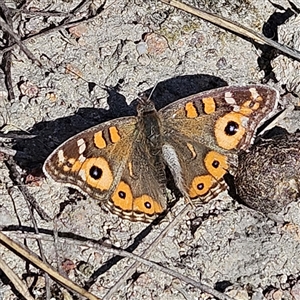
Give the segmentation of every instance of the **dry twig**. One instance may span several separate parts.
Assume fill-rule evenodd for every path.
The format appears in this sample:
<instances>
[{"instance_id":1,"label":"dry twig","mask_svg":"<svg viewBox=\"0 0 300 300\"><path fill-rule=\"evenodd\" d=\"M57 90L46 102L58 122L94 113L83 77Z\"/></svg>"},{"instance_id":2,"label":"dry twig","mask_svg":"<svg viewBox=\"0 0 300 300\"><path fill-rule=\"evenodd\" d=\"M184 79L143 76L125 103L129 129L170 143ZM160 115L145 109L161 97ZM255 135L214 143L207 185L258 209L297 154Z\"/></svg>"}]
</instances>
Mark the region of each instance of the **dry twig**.
<instances>
[{"instance_id":1,"label":"dry twig","mask_svg":"<svg viewBox=\"0 0 300 300\"><path fill-rule=\"evenodd\" d=\"M2 271L8 278L12 283L18 292L27 300L34 300L34 299L30 294L28 289L21 279L10 269L1 257L0 258L0 268Z\"/></svg>"},{"instance_id":2,"label":"dry twig","mask_svg":"<svg viewBox=\"0 0 300 300\"><path fill-rule=\"evenodd\" d=\"M87 23L98 17L100 13L104 10L104 7L107 1L103 1L105 2L96 10L97 14L95 15L89 16L91 17L81 19L76 21L68 22L63 23L55 27L51 27L44 29L38 33L33 34L26 37L22 39L22 42L27 42L34 38L44 36L50 33L78 25L78 24L82 24ZM0 50L0 55L2 55L8 51L12 50L17 44L15 42L13 45L3 48L5 49ZM66 20L70 19L68 16Z\"/></svg>"},{"instance_id":3,"label":"dry twig","mask_svg":"<svg viewBox=\"0 0 300 300\"><path fill-rule=\"evenodd\" d=\"M0 233L0 241L9 248L17 252L18 255L29 261L36 266L51 276L53 279L79 294L91 300L100 300L99 298L85 290L60 274L54 269L49 265L43 262L39 259L37 255L32 252L24 246L14 241L1 232Z\"/></svg>"},{"instance_id":4,"label":"dry twig","mask_svg":"<svg viewBox=\"0 0 300 300\"><path fill-rule=\"evenodd\" d=\"M164 3L175 7L199 17L216 25L228 30L232 31L232 32L243 36L251 39L261 44L265 44L270 46L289 56L294 58L300 61L300 52L294 49L292 49L266 37L259 33L242 25L232 21L224 17L216 15L216 14L205 11L199 8L194 7L176 0L159 0Z\"/></svg>"},{"instance_id":5,"label":"dry twig","mask_svg":"<svg viewBox=\"0 0 300 300\"><path fill-rule=\"evenodd\" d=\"M9 44L12 44L12 40L16 43L29 59L41 66L41 64L38 59L36 59L32 52L27 48L21 40L21 39L18 34L15 33L12 28L12 20L9 8L6 6L4 2L0 3L0 7L5 16L7 23L4 22L0 20L0 27L1 27L3 31L7 32L10 38L7 40L9 40Z\"/></svg>"},{"instance_id":6,"label":"dry twig","mask_svg":"<svg viewBox=\"0 0 300 300\"><path fill-rule=\"evenodd\" d=\"M58 238L68 239L72 241L72 244L76 244L85 248L92 248L109 253L117 256L126 257L134 260L136 262L128 268L120 279L117 283L118 287L135 272L136 268L141 264L143 264L150 267L150 268L158 270L173 277L180 279L180 280L197 288L206 293L210 294L218 299L225 300L231 300L233 299L225 294L219 292L207 285L181 274L178 272L166 267L162 266L158 263L144 258L148 255L152 253L153 249L162 239L168 232L170 228L171 228L179 222L184 214L190 209L190 205L186 205L185 207L164 230L151 245L141 257L133 253L114 247L110 244L103 242L95 241L82 237L78 240L68 237L68 234L60 232L58 232ZM45 237L41 233L38 235L30 233L22 233L17 235L18 238L34 239L38 238L42 240L53 241L53 239ZM110 297L117 290L113 289L106 294L105 299ZM0 227L0 231L1 230L6 229ZM49 235L54 233L49 231ZM87 241L81 241L85 239ZM1 235L0 238L1 241Z\"/></svg>"},{"instance_id":7,"label":"dry twig","mask_svg":"<svg viewBox=\"0 0 300 300\"><path fill-rule=\"evenodd\" d=\"M132 276L141 263L143 264L160 271L164 273L179 279L198 288L202 291L211 295L221 300L232 300L232 298L212 288L207 285L201 283L181 274L169 268L160 265L156 262L145 259L147 257L152 253L154 249L172 228L181 221L182 217L190 210L190 204L187 204L178 214L168 225L161 233L151 245L142 255L142 257L122 250L118 250L114 249L109 245L103 248L103 244L100 246L104 251L114 253L114 254L134 259L136 261L130 266L129 266L125 272L118 281L109 292L105 295L104 299L110 299L113 295L130 276Z\"/></svg>"},{"instance_id":8,"label":"dry twig","mask_svg":"<svg viewBox=\"0 0 300 300\"><path fill-rule=\"evenodd\" d=\"M35 198L30 194L27 188L23 183L20 177L21 177L16 167L16 164L10 157L6 163L6 165L10 172L10 176L15 186L19 189L22 194L24 198L36 211L42 219L47 221L51 221L51 219L49 215L43 210L37 202Z\"/></svg>"}]
</instances>

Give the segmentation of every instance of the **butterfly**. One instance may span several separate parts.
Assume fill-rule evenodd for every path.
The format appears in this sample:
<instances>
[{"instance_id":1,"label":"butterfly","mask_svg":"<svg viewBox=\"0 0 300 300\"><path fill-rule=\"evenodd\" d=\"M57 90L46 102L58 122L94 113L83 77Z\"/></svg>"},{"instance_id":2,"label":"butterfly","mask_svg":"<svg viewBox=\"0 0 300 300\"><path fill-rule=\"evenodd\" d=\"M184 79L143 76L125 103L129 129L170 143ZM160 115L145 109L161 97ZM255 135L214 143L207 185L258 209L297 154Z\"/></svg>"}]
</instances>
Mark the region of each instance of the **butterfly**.
<instances>
[{"instance_id":1,"label":"butterfly","mask_svg":"<svg viewBox=\"0 0 300 300\"><path fill-rule=\"evenodd\" d=\"M223 176L231 169L238 149L248 149L254 138L257 127L271 115L278 102L279 95L275 89L262 85L247 85L245 86L228 86L195 94L172 103L158 111L150 99L142 98L137 107L137 116L123 117L99 124L72 137L59 146L45 161L43 171L47 177L66 185L75 188L94 199L98 200L112 212L124 218L133 221L149 222L167 209L166 167L170 170L175 184L185 199L196 204L206 203L227 188Z\"/></svg>"}]
</instances>

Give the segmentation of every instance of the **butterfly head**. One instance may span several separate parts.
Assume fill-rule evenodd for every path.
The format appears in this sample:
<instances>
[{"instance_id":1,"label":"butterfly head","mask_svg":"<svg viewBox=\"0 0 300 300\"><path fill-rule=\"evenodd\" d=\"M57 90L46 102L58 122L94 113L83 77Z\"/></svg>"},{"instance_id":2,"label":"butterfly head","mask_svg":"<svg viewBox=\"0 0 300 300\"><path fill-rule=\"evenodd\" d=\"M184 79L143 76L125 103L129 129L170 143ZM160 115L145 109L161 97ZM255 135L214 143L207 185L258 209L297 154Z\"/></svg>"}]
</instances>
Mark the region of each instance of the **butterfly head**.
<instances>
[{"instance_id":1,"label":"butterfly head","mask_svg":"<svg viewBox=\"0 0 300 300\"><path fill-rule=\"evenodd\" d=\"M141 96L143 97L139 98L137 108L138 115L141 116L150 113L155 112L156 110L154 103L147 97L145 96Z\"/></svg>"}]
</instances>

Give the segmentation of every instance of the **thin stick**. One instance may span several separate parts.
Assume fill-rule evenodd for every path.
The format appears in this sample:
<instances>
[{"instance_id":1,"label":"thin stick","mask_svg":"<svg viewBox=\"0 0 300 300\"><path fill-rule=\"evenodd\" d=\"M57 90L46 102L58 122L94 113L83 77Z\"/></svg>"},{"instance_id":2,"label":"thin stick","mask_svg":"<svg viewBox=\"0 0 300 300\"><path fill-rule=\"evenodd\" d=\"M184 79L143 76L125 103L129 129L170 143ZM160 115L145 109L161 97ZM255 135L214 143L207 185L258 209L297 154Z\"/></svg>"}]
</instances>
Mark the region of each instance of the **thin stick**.
<instances>
[{"instance_id":1,"label":"thin stick","mask_svg":"<svg viewBox=\"0 0 300 300\"><path fill-rule=\"evenodd\" d=\"M22 39L22 42L27 42L32 39L39 37L41 37L53 32L60 31L58 30L69 28L80 24L84 24L89 22L98 17L100 13L104 10L104 6L106 2L104 2L97 10L97 14L92 16L85 19L82 19L64 24L59 25L55 27L51 27L44 29L38 33L30 35ZM12 45L4 48L0 51L0 55L2 55L6 52L11 50L12 49L16 46L16 43ZM112 4L107 6L107 8L112 5Z\"/></svg>"},{"instance_id":2,"label":"thin stick","mask_svg":"<svg viewBox=\"0 0 300 300\"><path fill-rule=\"evenodd\" d=\"M22 182L20 173L19 173L14 160L10 157L9 157L7 161L5 163L10 172L10 176L13 182L17 187L19 189L23 196L31 205L36 211L43 220L50 221L52 220L48 214L42 209L34 197L31 195L26 186L24 186Z\"/></svg>"},{"instance_id":3,"label":"thin stick","mask_svg":"<svg viewBox=\"0 0 300 300\"><path fill-rule=\"evenodd\" d=\"M300 61L300 52L296 50L283 45L266 37L261 34L240 24L230 20L224 17L215 15L215 14L205 11L199 8L196 8L187 4L182 3L176 0L159 0L164 3L175 7L192 14L212 23L235 33L251 39L261 44L265 44L277 49L286 54Z\"/></svg>"},{"instance_id":4,"label":"thin stick","mask_svg":"<svg viewBox=\"0 0 300 300\"><path fill-rule=\"evenodd\" d=\"M232 298L225 294L221 293L207 285L186 276L178 272L166 267L162 266L158 263L144 258L148 255L152 253L153 249L161 240L174 225L179 222L182 216L190 209L191 205L187 205L176 217L163 231L157 238L151 246L140 256L122 249L118 249L114 247L110 244L103 242L101 244L97 241L88 240L84 242L76 240L69 238L66 234L58 233L58 236L68 240L68 239L72 240L73 244L79 245L85 248L92 248L109 253L117 256L126 257L135 260L135 263L130 266L116 284L118 287L117 289L122 285L124 280L131 276L139 265L143 264L149 267L160 271L171 276L179 279L186 283L198 288L202 291L211 295L218 299L225 300L232 300ZM29 233L16 234L16 238L36 239L36 235ZM112 289L105 295L104 299L105 298L111 297L116 290ZM43 240L52 241L52 238L42 237L41 233L37 236Z\"/></svg>"},{"instance_id":5,"label":"thin stick","mask_svg":"<svg viewBox=\"0 0 300 300\"><path fill-rule=\"evenodd\" d=\"M10 156L15 156L17 154L17 150L14 150L10 148L6 147L0 147L0 152L6 154Z\"/></svg>"},{"instance_id":6,"label":"thin stick","mask_svg":"<svg viewBox=\"0 0 300 300\"><path fill-rule=\"evenodd\" d=\"M186 205L182 211L177 215L159 235L154 241L144 252L141 256L145 258L149 256L151 254L153 250L166 235L181 219L184 214L190 209L189 205ZM140 262L135 261L131 266L129 266L125 272L114 285L105 296L104 299L110 299L113 295L124 283L127 279L133 275L136 270L140 265Z\"/></svg>"},{"instance_id":7,"label":"thin stick","mask_svg":"<svg viewBox=\"0 0 300 300\"><path fill-rule=\"evenodd\" d=\"M30 294L28 289L22 280L12 271L2 259L0 256L0 268L3 272L8 278L19 293L27 300L34 300L34 299Z\"/></svg>"},{"instance_id":8,"label":"thin stick","mask_svg":"<svg viewBox=\"0 0 300 300\"><path fill-rule=\"evenodd\" d=\"M151 268L158 270L173 277L177 278L199 289L204 292L209 294L221 300L233 300L232 298L214 289L207 285L183 275L178 272L171 269L167 267L159 265L158 263L150 260L145 259L145 258L123 250L113 249L111 247L106 249L103 251L110 252L110 251L115 254L133 259L136 261L132 266L136 266L133 270L131 269L129 270L124 274L127 275L121 278L126 280L128 278L127 273L129 271L133 271L141 264L147 265ZM105 295L104 299L107 298L108 300L111 295L110 292ZM104 249L95 243L93 247Z\"/></svg>"},{"instance_id":9,"label":"thin stick","mask_svg":"<svg viewBox=\"0 0 300 300\"><path fill-rule=\"evenodd\" d=\"M166 235L182 218L190 209L191 205L187 204L173 220L147 249L140 257L136 255L123 250L118 250L114 253L117 255L129 257L136 260L132 265L128 267L126 271L105 296L104 299L110 299L113 295L136 270L141 263L177 278L200 289L202 291L212 295L218 299L225 300L232 300L232 298L212 288L207 285L203 284L181 274L173 270L166 267L160 266L158 263L144 259L151 254L153 250L160 242ZM109 248L105 247L104 251L113 252L117 249L112 249L111 246ZM93 245L97 247L97 244Z\"/></svg>"},{"instance_id":10,"label":"thin stick","mask_svg":"<svg viewBox=\"0 0 300 300\"><path fill-rule=\"evenodd\" d=\"M36 254L27 249L23 246L9 238L4 234L0 231L0 241L9 248L17 252L18 255L23 257L25 260L29 260L33 264L51 276L55 280L59 282L67 287L90 300L100 300L100 299L74 283L60 274L53 268L49 265L41 261Z\"/></svg>"},{"instance_id":11,"label":"thin stick","mask_svg":"<svg viewBox=\"0 0 300 300\"><path fill-rule=\"evenodd\" d=\"M3 55L2 60L1 67L5 75L5 83L8 95L8 100L12 100L16 98L15 97L12 80L12 71L11 73L12 65L12 51L9 51ZM9 10L7 7L4 3L0 3L1 13L2 13L2 17L10 28L13 28L13 22L11 14L10 15ZM14 40L11 35L7 31L3 38L7 40L6 44L9 46L9 45L13 44Z\"/></svg>"},{"instance_id":12,"label":"thin stick","mask_svg":"<svg viewBox=\"0 0 300 300\"><path fill-rule=\"evenodd\" d=\"M0 26L4 32L5 31L6 31L20 48L30 60L31 60L39 66L43 66L42 65L38 59L36 59L34 55L26 46L21 40L17 34L13 32L13 31L7 24L0 20Z\"/></svg>"}]
</instances>

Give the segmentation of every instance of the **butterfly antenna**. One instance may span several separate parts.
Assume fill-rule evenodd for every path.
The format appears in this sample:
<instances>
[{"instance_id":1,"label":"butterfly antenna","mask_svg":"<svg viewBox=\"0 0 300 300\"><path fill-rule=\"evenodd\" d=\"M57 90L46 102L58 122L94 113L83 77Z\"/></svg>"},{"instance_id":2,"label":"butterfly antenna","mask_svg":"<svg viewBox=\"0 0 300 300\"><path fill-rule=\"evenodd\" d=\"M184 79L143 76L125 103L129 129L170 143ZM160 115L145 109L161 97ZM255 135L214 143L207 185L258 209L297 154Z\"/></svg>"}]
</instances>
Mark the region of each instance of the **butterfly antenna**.
<instances>
[{"instance_id":1,"label":"butterfly antenna","mask_svg":"<svg viewBox=\"0 0 300 300\"><path fill-rule=\"evenodd\" d=\"M152 103L151 98L159 82L160 81L156 81L156 82L150 93L148 97L143 93L142 92L140 96L139 94L139 98L138 102L143 105L145 105L151 103Z\"/></svg>"},{"instance_id":2,"label":"butterfly antenna","mask_svg":"<svg viewBox=\"0 0 300 300\"><path fill-rule=\"evenodd\" d=\"M150 93L148 97L148 99L149 101L152 96L159 82L160 81L156 81L156 82Z\"/></svg>"}]
</instances>

